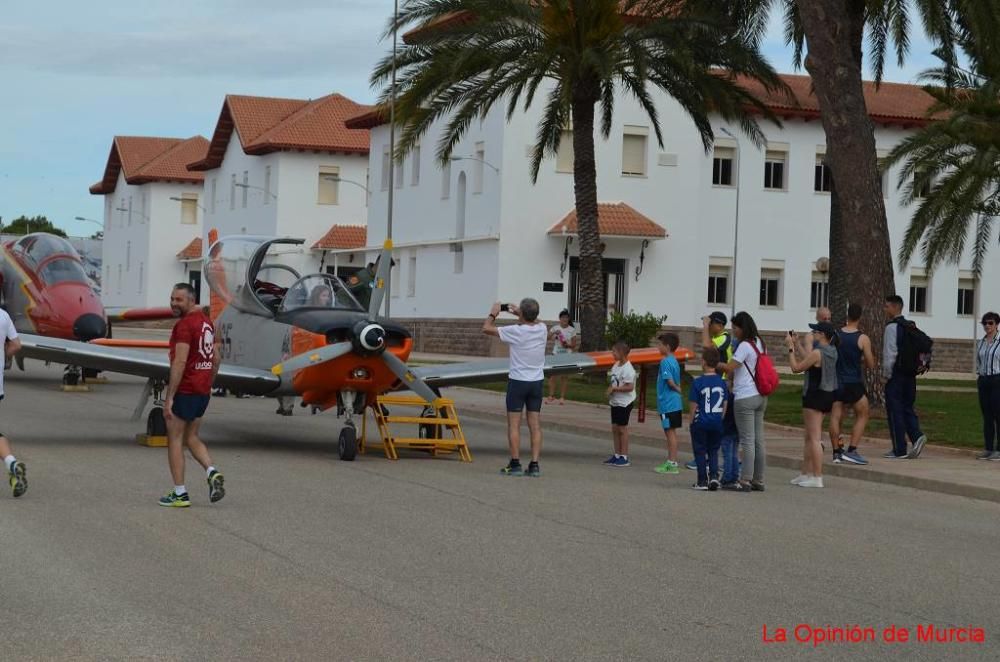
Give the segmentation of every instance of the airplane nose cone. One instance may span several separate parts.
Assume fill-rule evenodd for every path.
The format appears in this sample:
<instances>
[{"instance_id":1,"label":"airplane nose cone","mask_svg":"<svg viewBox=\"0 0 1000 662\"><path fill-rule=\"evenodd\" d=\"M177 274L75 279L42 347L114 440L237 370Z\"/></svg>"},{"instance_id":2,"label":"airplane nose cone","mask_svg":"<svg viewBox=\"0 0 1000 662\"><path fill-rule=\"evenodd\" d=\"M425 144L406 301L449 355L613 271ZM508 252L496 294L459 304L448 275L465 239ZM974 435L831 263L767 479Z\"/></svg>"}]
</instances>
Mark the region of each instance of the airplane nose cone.
<instances>
[{"instance_id":1,"label":"airplane nose cone","mask_svg":"<svg viewBox=\"0 0 1000 662\"><path fill-rule=\"evenodd\" d=\"M105 337L107 330L106 323L100 316L93 313L85 313L77 318L73 326L73 333L76 338L83 341L88 341Z\"/></svg>"}]
</instances>

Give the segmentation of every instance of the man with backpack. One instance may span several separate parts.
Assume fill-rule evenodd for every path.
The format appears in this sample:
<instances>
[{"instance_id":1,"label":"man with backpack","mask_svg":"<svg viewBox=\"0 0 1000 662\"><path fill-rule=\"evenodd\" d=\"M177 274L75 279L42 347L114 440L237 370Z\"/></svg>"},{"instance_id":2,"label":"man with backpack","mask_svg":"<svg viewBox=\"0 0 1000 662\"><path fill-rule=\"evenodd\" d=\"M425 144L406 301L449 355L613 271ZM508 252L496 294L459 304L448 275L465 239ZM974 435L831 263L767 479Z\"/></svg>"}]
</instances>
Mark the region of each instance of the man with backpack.
<instances>
[{"instance_id":1,"label":"man with backpack","mask_svg":"<svg viewBox=\"0 0 1000 662\"><path fill-rule=\"evenodd\" d=\"M887 459L915 459L919 457L927 440L921 430L914 406L916 394L916 376L928 369L931 340L910 321L902 316L903 301L900 296L893 294L885 298L884 311L888 322L884 331L882 370L885 386L885 400L888 423L893 448L883 456ZM907 436L912 443L912 448L907 454Z\"/></svg>"}]
</instances>

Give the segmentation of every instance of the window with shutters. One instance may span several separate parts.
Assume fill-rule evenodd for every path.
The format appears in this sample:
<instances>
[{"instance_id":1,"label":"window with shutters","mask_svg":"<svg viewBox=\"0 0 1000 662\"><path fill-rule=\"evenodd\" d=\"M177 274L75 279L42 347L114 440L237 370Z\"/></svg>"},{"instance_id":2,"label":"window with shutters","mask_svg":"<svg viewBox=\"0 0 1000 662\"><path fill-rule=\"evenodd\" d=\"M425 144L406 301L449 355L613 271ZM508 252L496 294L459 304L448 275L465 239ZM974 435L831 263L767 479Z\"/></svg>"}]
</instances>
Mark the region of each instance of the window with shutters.
<instances>
[{"instance_id":1,"label":"window with shutters","mask_svg":"<svg viewBox=\"0 0 1000 662\"><path fill-rule=\"evenodd\" d=\"M759 306L780 309L781 303L782 270L776 269L761 269Z\"/></svg>"},{"instance_id":2,"label":"window with shutters","mask_svg":"<svg viewBox=\"0 0 1000 662\"><path fill-rule=\"evenodd\" d=\"M957 309L958 316L974 316L975 286L973 279L960 279L958 288Z\"/></svg>"},{"instance_id":3,"label":"window with shutters","mask_svg":"<svg viewBox=\"0 0 1000 662\"><path fill-rule=\"evenodd\" d=\"M411 169L411 186L415 186L419 185L420 175L420 160L421 154L420 145L415 145L412 150Z\"/></svg>"},{"instance_id":4,"label":"window with shutters","mask_svg":"<svg viewBox=\"0 0 1000 662\"><path fill-rule=\"evenodd\" d=\"M814 171L814 192L829 193L832 188L832 174L826 162L825 154L817 154L816 157Z\"/></svg>"},{"instance_id":5,"label":"window with shutters","mask_svg":"<svg viewBox=\"0 0 1000 662\"><path fill-rule=\"evenodd\" d=\"M709 270L707 303L712 304L728 304L728 293L730 278L730 268L716 265L710 265Z\"/></svg>"},{"instance_id":6,"label":"window with shutters","mask_svg":"<svg viewBox=\"0 0 1000 662\"><path fill-rule=\"evenodd\" d=\"M319 166L318 177L318 189L317 204L324 205L334 205L338 204L340 177L340 169L336 166Z\"/></svg>"},{"instance_id":7,"label":"window with shutters","mask_svg":"<svg viewBox=\"0 0 1000 662\"><path fill-rule=\"evenodd\" d=\"M815 309L829 306L829 284L825 274L814 271L812 274L810 290L810 308Z\"/></svg>"},{"instance_id":8,"label":"window with shutters","mask_svg":"<svg viewBox=\"0 0 1000 662\"><path fill-rule=\"evenodd\" d=\"M394 187L398 189L402 188L404 183L404 165L403 160L398 160L394 165L395 169L394 176Z\"/></svg>"},{"instance_id":9,"label":"window with shutters","mask_svg":"<svg viewBox=\"0 0 1000 662\"><path fill-rule=\"evenodd\" d=\"M409 257L407 287L407 297L414 297L416 290L416 266L417 260L415 251L413 251Z\"/></svg>"},{"instance_id":10,"label":"window with shutters","mask_svg":"<svg viewBox=\"0 0 1000 662\"><path fill-rule=\"evenodd\" d=\"M556 156L556 171L559 173L572 173L574 169L574 159L573 132L570 130L562 130L560 141Z\"/></svg>"},{"instance_id":11,"label":"window with shutters","mask_svg":"<svg viewBox=\"0 0 1000 662\"><path fill-rule=\"evenodd\" d=\"M390 170L391 164L389 147L387 145L383 150L381 168L381 190L385 191L389 189Z\"/></svg>"},{"instance_id":12,"label":"window with shutters","mask_svg":"<svg viewBox=\"0 0 1000 662\"><path fill-rule=\"evenodd\" d=\"M911 275L909 291L909 313L926 314L929 312L929 284L926 276L915 276Z\"/></svg>"},{"instance_id":13,"label":"window with shutters","mask_svg":"<svg viewBox=\"0 0 1000 662\"><path fill-rule=\"evenodd\" d=\"M236 175L234 172L231 176L230 195L229 206L230 210L235 210L236 188Z\"/></svg>"},{"instance_id":14,"label":"window with shutters","mask_svg":"<svg viewBox=\"0 0 1000 662\"><path fill-rule=\"evenodd\" d=\"M733 178L735 154L735 148L717 146L714 149L712 182L714 186L722 186L729 187L733 186Z\"/></svg>"},{"instance_id":15,"label":"window with shutters","mask_svg":"<svg viewBox=\"0 0 1000 662\"><path fill-rule=\"evenodd\" d=\"M271 188L272 184L271 179L271 166L265 166L264 183L264 188L263 205L269 205L272 195Z\"/></svg>"},{"instance_id":16,"label":"window with shutters","mask_svg":"<svg viewBox=\"0 0 1000 662\"><path fill-rule=\"evenodd\" d=\"M451 180L451 162L449 159L442 167L442 183L441 198L446 199L450 198Z\"/></svg>"},{"instance_id":17,"label":"window with shutters","mask_svg":"<svg viewBox=\"0 0 1000 662\"><path fill-rule=\"evenodd\" d=\"M197 225L198 199L196 194L186 193L181 195L181 224L192 225Z\"/></svg>"},{"instance_id":18,"label":"window with shutters","mask_svg":"<svg viewBox=\"0 0 1000 662\"><path fill-rule=\"evenodd\" d=\"M213 214L216 212L216 203L218 184L218 178L213 176L211 184L211 190L210 209Z\"/></svg>"},{"instance_id":19,"label":"window with shutters","mask_svg":"<svg viewBox=\"0 0 1000 662\"><path fill-rule=\"evenodd\" d=\"M787 153L779 151L767 151L765 156L764 173L764 188L770 190L785 190L785 176Z\"/></svg>"},{"instance_id":20,"label":"window with shutters","mask_svg":"<svg viewBox=\"0 0 1000 662\"><path fill-rule=\"evenodd\" d=\"M646 171L648 130L643 127L632 127L626 126L623 135L622 162L622 176L646 176Z\"/></svg>"}]
</instances>

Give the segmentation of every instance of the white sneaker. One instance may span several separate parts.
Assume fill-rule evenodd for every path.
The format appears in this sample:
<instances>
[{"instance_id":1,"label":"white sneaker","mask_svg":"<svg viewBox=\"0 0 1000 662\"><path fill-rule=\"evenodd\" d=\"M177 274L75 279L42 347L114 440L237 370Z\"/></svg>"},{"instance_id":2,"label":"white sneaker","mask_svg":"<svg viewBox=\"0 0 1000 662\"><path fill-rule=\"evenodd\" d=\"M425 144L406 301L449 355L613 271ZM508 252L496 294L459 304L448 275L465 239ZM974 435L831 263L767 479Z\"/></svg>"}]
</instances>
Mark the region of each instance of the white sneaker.
<instances>
[{"instance_id":1,"label":"white sneaker","mask_svg":"<svg viewBox=\"0 0 1000 662\"><path fill-rule=\"evenodd\" d=\"M822 476L809 476L804 480L796 484L801 487L814 488L824 488Z\"/></svg>"},{"instance_id":2,"label":"white sneaker","mask_svg":"<svg viewBox=\"0 0 1000 662\"><path fill-rule=\"evenodd\" d=\"M804 474L800 474L789 482L793 485L798 485L802 482L810 478L810 476Z\"/></svg>"}]
</instances>

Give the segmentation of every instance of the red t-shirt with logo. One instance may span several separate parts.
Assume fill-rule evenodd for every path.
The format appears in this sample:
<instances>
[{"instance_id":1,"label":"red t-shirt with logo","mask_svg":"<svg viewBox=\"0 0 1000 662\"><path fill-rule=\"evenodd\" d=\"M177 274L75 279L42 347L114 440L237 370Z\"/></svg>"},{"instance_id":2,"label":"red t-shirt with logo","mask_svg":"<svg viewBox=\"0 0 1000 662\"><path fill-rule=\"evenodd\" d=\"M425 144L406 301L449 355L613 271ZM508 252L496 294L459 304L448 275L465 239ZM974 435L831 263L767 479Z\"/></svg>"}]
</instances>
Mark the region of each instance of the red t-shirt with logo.
<instances>
[{"instance_id":1,"label":"red t-shirt with logo","mask_svg":"<svg viewBox=\"0 0 1000 662\"><path fill-rule=\"evenodd\" d=\"M214 325L199 309L183 316L173 328L169 343L170 348L169 355L172 364L177 343L189 344L189 351L181 381L176 391L180 394L207 395L211 393L214 364Z\"/></svg>"}]
</instances>

